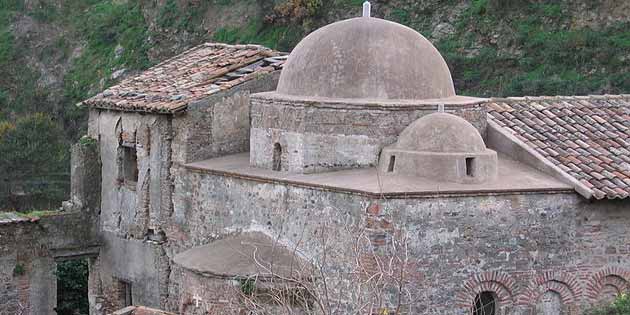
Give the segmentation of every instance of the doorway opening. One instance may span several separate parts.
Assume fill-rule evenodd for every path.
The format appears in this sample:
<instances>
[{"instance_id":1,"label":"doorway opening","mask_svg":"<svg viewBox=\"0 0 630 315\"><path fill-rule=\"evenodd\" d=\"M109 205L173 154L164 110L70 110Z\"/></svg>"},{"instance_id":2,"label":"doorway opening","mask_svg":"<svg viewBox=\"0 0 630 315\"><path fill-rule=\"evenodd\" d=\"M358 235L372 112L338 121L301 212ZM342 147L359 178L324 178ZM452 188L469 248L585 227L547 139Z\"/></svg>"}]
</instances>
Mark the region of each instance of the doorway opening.
<instances>
[{"instance_id":1,"label":"doorway opening","mask_svg":"<svg viewBox=\"0 0 630 315\"><path fill-rule=\"evenodd\" d=\"M59 315L89 315L88 286L88 279L89 273L88 258L81 258L70 260L58 261L56 265L57 291L57 302L56 313Z\"/></svg>"}]
</instances>

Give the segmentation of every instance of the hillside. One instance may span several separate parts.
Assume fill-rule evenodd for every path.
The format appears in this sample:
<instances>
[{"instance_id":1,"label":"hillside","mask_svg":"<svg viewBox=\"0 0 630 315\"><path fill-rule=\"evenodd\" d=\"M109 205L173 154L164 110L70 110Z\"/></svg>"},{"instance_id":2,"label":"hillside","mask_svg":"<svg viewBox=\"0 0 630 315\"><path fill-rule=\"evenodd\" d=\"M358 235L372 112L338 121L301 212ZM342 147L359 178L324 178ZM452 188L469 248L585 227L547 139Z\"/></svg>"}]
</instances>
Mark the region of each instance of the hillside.
<instances>
[{"instance_id":1,"label":"hillside","mask_svg":"<svg viewBox=\"0 0 630 315\"><path fill-rule=\"evenodd\" d=\"M68 187L68 147L83 134L86 123L86 112L75 104L121 79L201 42L257 43L288 52L305 34L328 23L360 14L362 0L206 0L3 0L0 6L0 208L51 207L64 197ZM623 0L596 1L584 0L540 1L508 0L420 0L387 0L373 2L373 15L402 23L419 31L434 42L449 63L459 94L479 96L559 95L618 93L630 93L630 2Z\"/></svg>"}]
</instances>

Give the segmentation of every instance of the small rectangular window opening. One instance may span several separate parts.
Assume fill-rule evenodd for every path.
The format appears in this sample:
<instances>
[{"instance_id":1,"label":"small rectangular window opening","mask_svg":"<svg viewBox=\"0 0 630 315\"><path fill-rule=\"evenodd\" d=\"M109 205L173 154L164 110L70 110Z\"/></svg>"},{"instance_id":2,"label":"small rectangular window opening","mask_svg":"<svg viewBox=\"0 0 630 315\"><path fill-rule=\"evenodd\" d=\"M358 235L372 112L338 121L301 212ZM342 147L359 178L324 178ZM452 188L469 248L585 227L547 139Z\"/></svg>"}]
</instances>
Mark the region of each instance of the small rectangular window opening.
<instances>
[{"instance_id":1,"label":"small rectangular window opening","mask_svg":"<svg viewBox=\"0 0 630 315\"><path fill-rule=\"evenodd\" d=\"M474 158L470 157L465 159L466 175L472 177L474 176Z\"/></svg>"},{"instance_id":2,"label":"small rectangular window opening","mask_svg":"<svg viewBox=\"0 0 630 315\"><path fill-rule=\"evenodd\" d=\"M138 173L137 152L135 147L123 146L122 159L122 164L123 178L126 183L136 183L138 180Z\"/></svg>"},{"instance_id":3,"label":"small rectangular window opening","mask_svg":"<svg viewBox=\"0 0 630 315\"><path fill-rule=\"evenodd\" d=\"M394 171L395 163L395 155L391 155L390 158L388 166L388 172L392 172Z\"/></svg>"},{"instance_id":4,"label":"small rectangular window opening","mask_svg":"<svg viewBox=\"0 0 630 315\"><path fill-rule=\"evenodd\" d=\"M272 165L272 170L275 171L281 171L282 169L282 164L281 166L282 160L282 147L279 143L275 143L273 148Z\"/></svg>"}]
</instances>

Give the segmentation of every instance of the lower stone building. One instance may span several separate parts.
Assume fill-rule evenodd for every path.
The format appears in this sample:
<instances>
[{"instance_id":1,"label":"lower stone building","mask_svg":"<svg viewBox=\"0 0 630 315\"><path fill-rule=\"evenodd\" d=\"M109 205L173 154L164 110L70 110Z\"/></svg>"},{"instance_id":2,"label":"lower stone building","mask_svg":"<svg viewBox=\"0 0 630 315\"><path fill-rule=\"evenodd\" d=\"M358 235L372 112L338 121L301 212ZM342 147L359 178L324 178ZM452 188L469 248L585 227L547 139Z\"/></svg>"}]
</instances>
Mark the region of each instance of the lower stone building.
<instances>
[{"instance_id":1,"label":"lower stone building","mask_svg":"<svg viewBox=\"0 0 630 315\"><path fill-rule=\"evenodd\" d=\"M108 314L133 304L183 314L576 314L630 289L630 144L630 95L482 99L456 95L448 67L431 43L415 31L392 22L365 16L330 24L308 35L288 56L259 46L204 44L160 64L82 103L90 110L88 137L95 140L100 163L90 182L100 184L98 221L99 253L90 261L90 314ZM89 183L77 179L76 185L86 187ZM85 165L85 159L75 159L75 165ZM81 197L72 204L83 204Z\"/></svg>"}]
</instances>

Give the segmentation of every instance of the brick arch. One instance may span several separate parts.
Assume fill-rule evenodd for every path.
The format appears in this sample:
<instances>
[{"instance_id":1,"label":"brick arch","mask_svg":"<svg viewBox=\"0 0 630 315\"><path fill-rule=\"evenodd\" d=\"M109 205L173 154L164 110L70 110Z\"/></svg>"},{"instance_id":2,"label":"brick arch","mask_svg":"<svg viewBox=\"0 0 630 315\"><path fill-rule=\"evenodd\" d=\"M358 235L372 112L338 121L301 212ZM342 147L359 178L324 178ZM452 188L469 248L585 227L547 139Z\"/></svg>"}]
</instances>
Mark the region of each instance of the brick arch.
<instances>
[{"instance_id":1,"label":"brick arch","mask_svg":"<svg viewBox=\"0 0 630 315\"><path fill-rule=\"evenodd\" d=\"M592 301L597 301L600 297L600 295L606 286L612 286L619 292L630 291L630 270L618 267L608 267L595 273L590 279L586 287L587 297Z\"/></svg>"},{"instance_id":2,"label":"brick arch","mask_svg":"<svg viewBox=\"0 0 630 315\"><path fill-rule=\"evenodd\" d=\"M552 291L558 293L562 299L562 303L566 305L572 304L576 302L582 294L582 290L577 277L571 274L563 272L546 272L537 276L531 281L529 286L523 292L518 299L519 304L536 304L540 297L548 291Z\"/></svg>"},{"instance_id":3,"label":"brick arch","mask_svg":"<svg viewBox=\"0 0 630 315\"><path fill-rule=\"evenodd\" d=\"M456 298L458 307L467 310L473 309L475 297L480 293L486 291L493 292L497 298L498 307L501 308L509 307L513 306L516 287L516 283L512 277L507 273L496 271L491 272L486 272L476 275L464 283Z\"/></svg>"}]
</instances>

